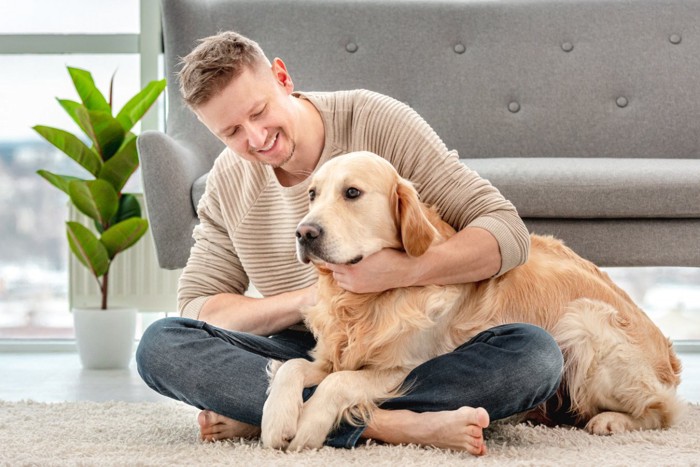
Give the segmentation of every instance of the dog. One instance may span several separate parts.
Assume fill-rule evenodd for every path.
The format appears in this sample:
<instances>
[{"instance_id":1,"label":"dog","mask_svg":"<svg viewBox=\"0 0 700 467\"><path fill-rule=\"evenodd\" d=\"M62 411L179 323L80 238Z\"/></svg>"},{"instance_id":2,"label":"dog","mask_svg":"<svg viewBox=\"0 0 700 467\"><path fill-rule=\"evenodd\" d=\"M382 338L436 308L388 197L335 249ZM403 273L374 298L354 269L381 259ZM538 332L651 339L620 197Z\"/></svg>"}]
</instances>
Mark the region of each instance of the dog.
<instances>
[{"instance_id":1,"label":"dog","mask_svg":"<svg viewBox=\"0 0 700 467\"><path fill-rule=\"evenodd\" d=\"M401 178L389 161L366 151L337 156L319 168L309 187L310 209L297 228L297 259L315 264L319 273L317 304L303 311L306 324L318 341L311 353L313 360L295 359L274 366L261 424L263 445L274 448L293 450L320 448L330 431L342 421L366 423L379 402L401 393L400 385L411 369L432 358L451 351L481 331L501 324L523 322L543 327L555 338L564 356L564 373L557 400L569 403L558 408L592 434L605 435L631 430L664 428L673 424L682 406L676 394L682 368L670 342L627 294L613 283L606 274L553 237L532 235L528 262L498 277L468 284L398 288L379 293L355 294L339 288L324 263L352 264L384 248L399 249L416 258L434 244L444 241L456 232L435 211L422 204L411 182ZM551 407L542 407L536 418L552 421ZM303 388L318 385L312 397L303 404Z\"/></svg>"}]
</instances>

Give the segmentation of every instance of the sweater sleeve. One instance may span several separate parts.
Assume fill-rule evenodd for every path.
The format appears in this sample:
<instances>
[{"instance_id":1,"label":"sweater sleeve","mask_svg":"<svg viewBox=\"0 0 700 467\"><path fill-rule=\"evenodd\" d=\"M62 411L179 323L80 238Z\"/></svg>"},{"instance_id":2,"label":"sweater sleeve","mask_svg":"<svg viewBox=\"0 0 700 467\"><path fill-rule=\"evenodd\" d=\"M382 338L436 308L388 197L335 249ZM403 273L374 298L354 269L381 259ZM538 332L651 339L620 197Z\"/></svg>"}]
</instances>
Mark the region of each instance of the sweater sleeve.
<instances>
[{"instance_id":1,"label":"sweater sleeve","mask_svg":"<svg viewBox=\"0 0 700 467\"><path fill-rule=\"evenodd\" d=\"M237 255L224 221L217 183L216 168L208 176L206 190L199 203L197 211L200 222L193 231L195 243L191 250L189 259L180 278L178 288L178 306L181 316L197 319L202 307L211 296L221 293L230 293L243 294L248 286L249 280Z\"/></svg>"},{"instance_id":2,"label":"sweater sleeve","mask_svg":"<svg viewBox=\"0 0 700 467\"><path fill-rule=\"evenodd\" d=\"M357 124L356 129L366 129L362 134L368 149L381 155L390 161L402 176L414 184L424 202L436 207L442 218L458 230L469 226L487 230L495 237L500 247L501 267L497 275L502 274L526 261L529 253L529 234L525 225L510 201L506 200L496 188L461 161L456 151L450 151L427 122L408 106L394 99L370 92L365 102L353 115Z\"/></svg>"}]
</instances>

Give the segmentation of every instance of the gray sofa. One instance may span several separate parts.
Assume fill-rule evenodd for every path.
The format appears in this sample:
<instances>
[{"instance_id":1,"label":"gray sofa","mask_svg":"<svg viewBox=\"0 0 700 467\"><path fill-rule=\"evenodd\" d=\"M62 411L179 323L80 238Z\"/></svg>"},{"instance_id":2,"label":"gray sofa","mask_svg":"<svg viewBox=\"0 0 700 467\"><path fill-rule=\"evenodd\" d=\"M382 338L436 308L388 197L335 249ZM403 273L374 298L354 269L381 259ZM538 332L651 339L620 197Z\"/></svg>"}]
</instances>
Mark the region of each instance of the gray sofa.
<instances>
[{"instance_id":1,"label":"gray sofa","mask_svg":"<svg viewBox=\"0 0 700 467\"><path fill-rule=\"evenodd\" d=\"M161 267L174 269L185 265L192 243L191 232L197 221L195 207L203 191L207 173L223 147L180 101L175 74L180 57L188 53L200 38L224 30L235 30L258 41L270 57L283 57L299 90L371 89L394 97L414 107L460 157L512 201L532 232L557 235L583 256L603 266L700 266L700 1L696 0L360 0L163 0L165 63L168 81L167 133L145 132L138 139L147 209Z\"/></svg>"}]
</instances>

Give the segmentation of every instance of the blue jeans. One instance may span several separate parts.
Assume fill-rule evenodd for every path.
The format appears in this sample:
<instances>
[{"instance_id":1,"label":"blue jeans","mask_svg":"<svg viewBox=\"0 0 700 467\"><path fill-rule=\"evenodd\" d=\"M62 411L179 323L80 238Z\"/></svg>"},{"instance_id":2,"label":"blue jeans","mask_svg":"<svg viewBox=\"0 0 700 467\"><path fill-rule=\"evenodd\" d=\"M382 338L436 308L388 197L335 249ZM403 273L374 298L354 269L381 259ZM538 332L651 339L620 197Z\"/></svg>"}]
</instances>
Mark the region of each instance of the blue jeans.
<instances>
[{"instance_id":1,"label":"blue jeans","mask_svg":"<svg viewBox=\"0 0 700 467\"><path fill-rule=\"evenodd\" d=\"M200 321L184 318L164 318L152 324L145 332L137 349L136 358L139 373L148 386L162 394L201 409L206 409L251 425L260 426L268 381L265 370L269 359L309 358L308 352L316 343L309 332L287 330L277 335L265 337L221 329ZM544 402L556 392L560 382L563 365L562 353L554 340L545 330L528 324L510 324L496 327L479 334L450 353L435 358L415 368L406 379L411 388L409 394L384 402L381 407L387 409L406 409L416 412L455 410L462 406L485 407L492 421L527 411ZM337 447L354 447L365 428L343 424L326 441L327 445ZM314 388L304 390L304 401L312 395Z\"/></svg>"}]
</instances>

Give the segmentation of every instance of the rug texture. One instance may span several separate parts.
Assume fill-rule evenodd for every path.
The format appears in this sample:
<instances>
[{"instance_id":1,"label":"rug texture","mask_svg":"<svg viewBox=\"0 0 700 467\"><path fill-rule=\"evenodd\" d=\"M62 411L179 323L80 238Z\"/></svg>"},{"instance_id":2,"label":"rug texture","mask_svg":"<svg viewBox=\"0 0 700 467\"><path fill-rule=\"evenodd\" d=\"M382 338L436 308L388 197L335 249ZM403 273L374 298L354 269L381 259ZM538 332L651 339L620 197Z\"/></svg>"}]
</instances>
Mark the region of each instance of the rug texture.
<instances>
[{"instance_id":1,"label":"rug texture","mask_svg":"<svg viewBox=\"0 0 700 467\"><path fill-rule=\"evenodd\" d=\"M537 427L521 424L494 423L487 433L488 456L478 458L462 453L411 446L389 446L369 443L351 450L324 448L320 450L289 454L262 448L257 441L234 441L207 443L199 441L195 409L179 403L74 402L70 403L0 402L0 464L11 466L93 466L140 466L205 465L250 466L259 465L282 466L329 466L340 465L383 466L517 465L550 466L671 466L700 465L700 406L689 404L686 413L676 426L668 430L630 433L608 437L593 436L577 429Z\"/></svg>"}]
</instances>

